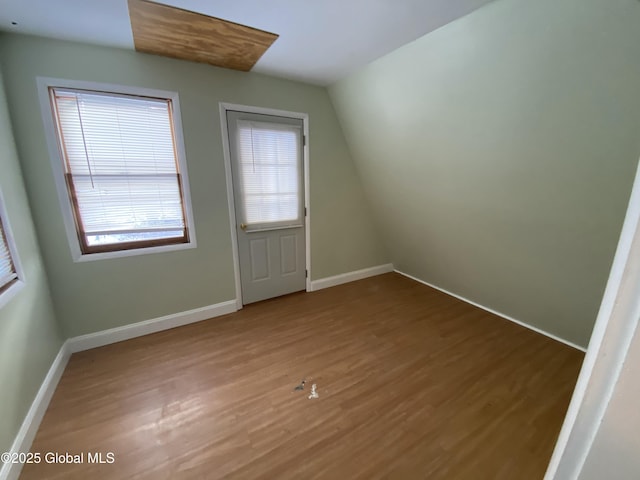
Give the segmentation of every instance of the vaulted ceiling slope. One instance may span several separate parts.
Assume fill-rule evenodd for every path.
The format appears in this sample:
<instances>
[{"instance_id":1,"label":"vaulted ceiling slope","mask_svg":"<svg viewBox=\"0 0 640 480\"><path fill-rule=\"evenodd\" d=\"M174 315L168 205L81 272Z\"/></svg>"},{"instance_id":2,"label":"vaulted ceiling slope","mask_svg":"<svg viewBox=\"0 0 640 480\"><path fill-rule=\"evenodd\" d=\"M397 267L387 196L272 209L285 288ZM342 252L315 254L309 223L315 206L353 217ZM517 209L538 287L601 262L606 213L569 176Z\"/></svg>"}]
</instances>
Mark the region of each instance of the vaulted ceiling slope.
<instances>
[{"instance_id":1,"label":"vaulted ceiling slope","mask_svg":"<svg viewBox=\"0 0 640 480\"><path fill-rule=\"evenodd\" d=\"M328 85L401 46L477 9L492 0L324 0L315 2L295 0L240 0L224 2L204 2L197 0L162 0L162 3L279 34L279 38L256 64L254 71L320 85ZM133 41L126 0L91 1L81 0L56 0L54 7L50 0L3 0L0 10L0 30L123 48L133 49Z\"/></svg>"},{"instance_id":2,"label":"vaulted ceiling slope","mask_svg":"<svg viewBox=\"0 0 640 480\"><path fill-rule=\"evenodd\" d=\"M570 0L501 0L395 51L330 88L330 94L395 268L578 345L586 346L599 307L620 232L640 152L640 2L634 1Z\"/></svg>"}]
</instances>

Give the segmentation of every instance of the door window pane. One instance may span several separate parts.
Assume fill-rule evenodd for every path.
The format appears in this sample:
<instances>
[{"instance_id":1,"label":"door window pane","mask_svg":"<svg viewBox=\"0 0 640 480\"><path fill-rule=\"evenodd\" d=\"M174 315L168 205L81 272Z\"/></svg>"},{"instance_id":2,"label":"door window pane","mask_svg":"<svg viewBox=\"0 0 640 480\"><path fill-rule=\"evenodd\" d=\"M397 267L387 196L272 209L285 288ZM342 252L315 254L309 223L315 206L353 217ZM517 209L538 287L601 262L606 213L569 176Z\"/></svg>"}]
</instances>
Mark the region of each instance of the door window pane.
<instances>
[{"instance_id":1,"label":"door window pane","mask_svg":"<svg viewBox=\"0 0 640 480\"><path fill-rule=\"evenodd\" d=\"M301 189L300 155L301 149L299 127L238 120L238 140L240 187L243 200L243 213L246 224L279 223L294 223L301 220L301 206L300 195Z\"/></svg>"}]
</instances>

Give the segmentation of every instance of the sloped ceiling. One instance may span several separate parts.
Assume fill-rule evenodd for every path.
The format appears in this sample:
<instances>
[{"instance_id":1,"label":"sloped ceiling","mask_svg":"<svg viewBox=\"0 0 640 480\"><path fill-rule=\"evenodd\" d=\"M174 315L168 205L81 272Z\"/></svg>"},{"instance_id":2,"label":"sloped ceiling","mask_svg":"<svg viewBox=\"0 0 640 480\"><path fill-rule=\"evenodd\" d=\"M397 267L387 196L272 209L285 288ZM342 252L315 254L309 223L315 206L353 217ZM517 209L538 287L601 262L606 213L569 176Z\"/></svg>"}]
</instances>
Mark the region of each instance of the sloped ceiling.
<instances>
[{"instance_id":1,"label":"sloped ceiling","mask_svg":"<svg viewBox=\"0 0 640 480\"><path fill-rule=\"evenodd\" d=\"M487 6L376 61L330 88L330 94L395 268L581 346L587 345L600 303L619 236L640 152L640 3L591 0L503 0Z\"/></svg>"},{"instance_id":2,"label":"sloped ceiling","mask_svg":"<svg viewBox=\"0 0 640 480\"><path fill-rule=\"evenodd\" d=\"M279 38L255 66L254 71L321 85L330 84L381 56L486 4L492 0L336 0L309 1L291 0L243 0L208 2L197 0L163 0L162 3L279 34ZM126 0L3 0L0 10L0 29L41 36L130 49L134 47Z\"/></svg>"}]
</instances>

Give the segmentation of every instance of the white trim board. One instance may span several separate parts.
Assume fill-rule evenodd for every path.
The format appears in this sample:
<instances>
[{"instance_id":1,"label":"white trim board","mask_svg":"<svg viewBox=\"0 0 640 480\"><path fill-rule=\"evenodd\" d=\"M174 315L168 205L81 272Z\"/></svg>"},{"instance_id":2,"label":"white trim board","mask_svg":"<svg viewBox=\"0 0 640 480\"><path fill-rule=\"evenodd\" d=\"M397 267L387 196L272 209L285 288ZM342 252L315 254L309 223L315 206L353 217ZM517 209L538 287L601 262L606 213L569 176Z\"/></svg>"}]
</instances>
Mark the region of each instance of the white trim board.
<instances>
[{"instance_id":1,"label":"white trim board","mask_svg":"<svg viewBox=\"0 0 640 480\"><path fill-rule=\"evenodd\" d=\"M139 322L71 338L67 341L70 353L74 353L87 350L169 329L205 320L237 311L236 299L216 304Z\"/></svg>"},{"instance_id":2,"label":"white trim board","mask_svg":"<svg viewBox=\"0 0 640 480\"><path fill-rule=\"evenodd\" d=\"M393 265L389 263L359 270L345 273L333 276L311 281L309 291L315 291L343 284L394 271Z\"/></svg>"},{"instance_id":3,"label":"white trim board","mask_svg":"<svg viewBox=\"0 0 640 480\"><path fill-rule=\"evenodd\" d=\"M10 452L29 452L34 439L47 408L70 357L70 354L67 341L61 347L41 385L24 419L11 447ZM0 480L14 480L18 478L21 472L23 465L20 463L11 464L5 462L0 470Z\"/></svg>"},{"instance_id":4,"label":"white trim board","mask_svg":"<svg viewBox=\"0 0 640 480\"><path fill-rule=\"evenodd\" d=\"M466 298L434 285L396 269L394 271L399 274L437 290L465 302L493 314L536 332L557 341L586 353L586 348L580 346L541 329L521 321L515 319L509 316L497 311L477 303Z\"/></svg>"},{"instance_id":5,"label":"white trim board","mask_svg":"<svg viewBox=\"0 0 640 480\"><path fill-rule=\"evenodd\" d=\"M637 247L640 243L640 163L636 170L635 178L616 252L589 345L566 416L544 479L549 480L575 480L580 476L614 392L636 331L640 328L638 318L640 287L638 276L640 269L640 251Z\"/></svg>"}]
</instances>

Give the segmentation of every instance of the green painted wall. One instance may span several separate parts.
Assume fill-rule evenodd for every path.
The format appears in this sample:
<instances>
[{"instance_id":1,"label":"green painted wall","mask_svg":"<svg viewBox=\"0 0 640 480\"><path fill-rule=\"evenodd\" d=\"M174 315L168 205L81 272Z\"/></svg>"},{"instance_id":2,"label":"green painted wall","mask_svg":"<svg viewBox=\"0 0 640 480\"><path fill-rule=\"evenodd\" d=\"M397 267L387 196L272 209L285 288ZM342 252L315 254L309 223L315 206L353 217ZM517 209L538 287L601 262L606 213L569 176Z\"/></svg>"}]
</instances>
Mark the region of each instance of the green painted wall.
<instances>
[{"instance_id":1,"label":"green painted wall","mask_svg":"<svg viewBox=\"0 0 640 480\"><path fill-rule=\"evenodd\" d=\"M378 241L365 198L330 101L326 89L254 74L248 74L129 51L18 35L6 35L0 39L0 58L4 66L6 86L14 132L37 230L40 238L57 313L66 336L70 337L209 305L235 298L231 242L218 105L220 101L303 112L310 115L310 179L312 280L388 262L385 250ZM93 81L169 90L179 92L198 247L190 250L79 263L72 261L53 179L36 90L36 76Z\"/></svg>"},{"instance_id":2,"label":"green painted wall","mask_svg":"<svg viewBox=\"0 0 640 480\"><path fill-rule=\"evenodd\" d=\"M640 151L640 3L636 0L498 0L467 16L389 54L330 88L330 94L395 267L419 278L583 346L588 343L618 239Z\"/></svg>"},{"instance_id":3,"label":"green painted wall","mask_svg":"<svg viewBox=\"0 0 640 480\"><path fill-rule=\"evenodd\" d=\"M24 186L9 119L3 84L0 75L0 186L4 199L9 221L25 276L25 286L0 309L0 452L8 451L37 392L62 344L55 317L52 303Z\"/></svg>"}]
</instances>

